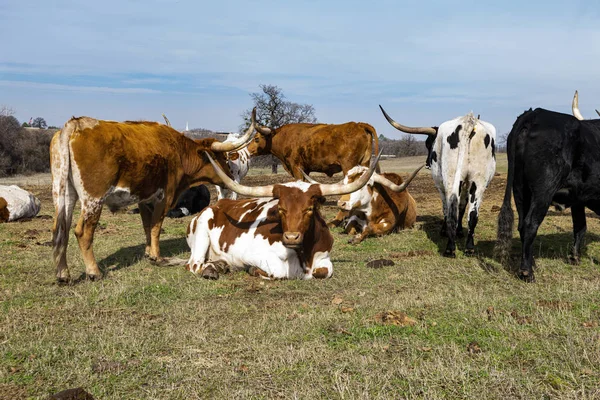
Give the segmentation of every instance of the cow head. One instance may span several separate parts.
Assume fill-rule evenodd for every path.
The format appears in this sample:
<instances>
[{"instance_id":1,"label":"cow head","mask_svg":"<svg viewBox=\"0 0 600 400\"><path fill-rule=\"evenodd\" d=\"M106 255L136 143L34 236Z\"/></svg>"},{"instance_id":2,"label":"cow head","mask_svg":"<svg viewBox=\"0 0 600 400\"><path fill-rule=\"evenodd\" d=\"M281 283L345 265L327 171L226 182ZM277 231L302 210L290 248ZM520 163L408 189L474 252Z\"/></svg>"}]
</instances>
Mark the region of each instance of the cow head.
<instances>
[{"instance_id":1,"label":"cow head","mask_svg":"<svg viewBox=\"0 0 600 400\"><path fill-rule=\"evenodd\" d=\"M437 137L438 127L410 127L400 124L392 119L384 110L380 104L379 106L386 119L392 126L401 131L406 133L413 134L423 134L428 135L426 142L426 147L428 151L427 163L426 164L428 168L430 167L431 155L433 144Z\"/></svg>"},{"instance_id":2,"label":"cow head","mask_svg":"<svg viewBox=\"0 0 600 400\"><path fill-rule=\"evenodd\" d=\"M214 157L223 170L229 171L227 153L235 151L245 146L251 141L254 131L256 115L256 108L252 110L251 120L251 124L245 133L239 137L221 142L213 138L207 138L195 140L195 142L198 146L197 151L198 155L202 161L201 162L198 170L200 175L206 180L211 183L220 185L224 183L211 165ZM211 162L209 162L208 154L212 154Z\"/></svg>"},{"instance_id":3,"label":"cow head","mask_svg":"<svg viewBox=\"0 0 600 400\"><path fill-rule=\"evenodd\" d=\"M302 245L305 233L311 228L317 215L320 217L319 206L324 201L324 197L330 195L340 195L353 192L360 189L368 182L375 170L379 157L377 156L369 169L353 182L348 184L341 183L331 184L315 184L299 181L282 184L253 187L244 186L229 178L207 153L207 155L215 170L229 189L239 194L252 197L273 197L279 199L278 211L280 218L283 232L282 241L286 247L297 248Z\"/></svg>"},{"instance_id":4,"label":"cow head","mask_svg":"<svg viewBox=\"0 0 600 400\"><path fill-rule=\"evenodd\" d=\"M272 138L275 130L268 128L264 127L256 126L257 133L247 147L249 152L250 156L264 155L271 154Z\"/></svg>"},{"instance_id":5,"label":"cow head","mask_svg":"<svg viewBox=\"0 0 600 400\"><path fill-rule=\"evenodd\" d=\"M356 191L341 197L338 201L338 207L343 210L347 211L356 210L366 211L370 204L373 197L373 187L376 182L386 187L395 192L403 192L417 174L425 165L421 165L414 171L404 183L398 185L381 175L374 173L371 177L367 185ZM356 166L349 170L344 179L344 184L349 184L353 182L361 176L366 171L366 167L362 166Z\"/></svg>"}]
</instances>

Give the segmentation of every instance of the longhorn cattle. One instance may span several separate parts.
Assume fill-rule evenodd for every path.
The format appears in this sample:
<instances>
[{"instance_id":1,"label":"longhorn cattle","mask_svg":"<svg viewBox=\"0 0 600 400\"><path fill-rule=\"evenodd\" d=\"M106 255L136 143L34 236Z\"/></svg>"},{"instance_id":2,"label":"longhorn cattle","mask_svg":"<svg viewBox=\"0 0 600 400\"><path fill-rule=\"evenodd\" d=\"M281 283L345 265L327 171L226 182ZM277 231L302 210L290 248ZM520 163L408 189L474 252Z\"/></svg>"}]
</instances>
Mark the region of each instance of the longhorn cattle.
<instances>
[{"instance_id":1,"label":"longhorn cattle","mask_svg":"<svg viewBox=\"0 0 600 400\"><path fill-rule=\"evenodd\" d=\"M573 263L578 263L586 227L585 206L598 214L600 210L600 132L600 120L579 120L569 115L538 108L527 111L517 118L508 137L507 148L509 166L504 201L498 219L498 234L496 248L497 255L505 262L508 258L512 236L513 214L511 203L511 193L514 197L519 219L518 229L522 244L522 254L518 276L525 281L534 281L533 260L533 243L539 227L552 203L571 208L574 242L570 258Z\"/></svg>"},{"instance_id":2,"label":"longhorn cattle","mask_svg":"<svg viewBox=\"0 0 600 400\"><path fill-rule=\"evenodd\" d=\"M99 278L101 274L95 259L92 246L94 232L104 204L113 210L138 202L146 238L146 254L153 260L160 261L159 239L161 226L167 210L173 207L182 192L202 181L218 184L223 183L203 154L207 150L216 155L220 164L226 165L224 153L245 145L252 135L255 115L253 111L251 126L238 143L222 143L212 138L194 141L167 126L152 122L124 122L102 121L87 117L72 118L52 138L50 149L55 215L53 230L54 261L59 281L66 281L70 279L66 258L66 252L74 205L79 198L81 205L81 212L75 231L86 268L86 275L91 278Z\"/></svg>"},{"instance_id":3,"label":"longhorn cattle","mask_svg":"<svg viewBox=\"0 0 600 400\"><path fill-rule=\"evenodd\" d=\"M238 183L247 175L249 169L250 159L251 156L247 146L238 150L227 153L227 162L229 170L234 180ZM234 192L220 186L216 186L217 194L219 200L224 198L237 199L237 193ZM230 133L225 141L226 142L239 140L238 134L234 133Z\"/></svg>"},{"instance_id":4,"label":"longhorn cattle","mask_svg":"<svg viewBox=\"0 0 600 400\"><path fill-rule=\"evenodd\" d=\"M573 116L579 120L584 120L584 118L581 113L579 109L578 102L578 92L576 89L572 103L572 110ZM600 112L596 108L596 112L600 117Z\"/></svg>"},{"instance_id":5,"label":"longhorn cattle","mask_svg":"<svg viewBox=\"0 0 600 400\"><path fill-rule=\"evenodd\" d=\"M474 234L478 219L478 211L482 201L484 192L494 175L496 163L495 150L496 128L491 124L480 120L471 113L443 123L439 127L422 127L416 128L404 126L391 119L381 106L380 107L385 117L392 126L403 132L413 134L425 134L429 136L425 142L429 152L426 166L430 167L433 179L442 199L444 214L444 224L442 228L442 234L446 234L448 238L447 246L444 255L448 257L455 257L456 237L463 234L462 220L468 203L468 233L465 248L465 254L469 255L474 253Z\"/></svg>"},{"instance_id":6,"label":"longhorn cattle","mask_svg":"<svg viewBox=\"0 0 600 400\"><path fill-rule=\"evenodd\" d=\"M260 187L246 187L229 178L213 163L215 169L228 188L240 194L265 199L221 200L193 219L188 227L187 242L191 249L191 256L186 268L207 278L218 279L218 273L228 269L244 269L254 275L269 279L297 278L301 279L328 278L334 271L329 256L334 241L319 210L319 206L324 202L325 196L349 193L358 190L367 183L375 168L377 158L369 170L354 182L347 184L313 184L299 181ZM219 268L224 263L227 268Z\"/></svg>"},{"instance_id":7,"label":"longhorn cattle","mask_svg":"<svg viewBox=\"0 0 600 400\"><path fill-rule=\"evenodd\" d=\"M257 134L248 147L251 156L271 154L280 159L286 171L299 180L303 179L302 173L322 172L330 176L338 172L346 173L355 165L369 166L373 149L378 153L378 139L376 131L371 125L364 123L349 122L344 124L318 124L300 123L288 124L276 129L257 126Z\"/></svg>"},{"instance_id":8,"label":"longhorn cattle","mask_svg":"<svg viewBox=\"0 0 600 400\"><path fill-rule=\"evenodd\" d=\"M373 174L368 183L359 190L341 197L338 202L338 207L342 210L350 212L350 217L345 227L345 233L356 234L349 242L353 244L359 243L369 236L379 236L389 234L398 230L412 228L416 220L416 202L406 189L412 180L424 165L422 165L411 174L405 183L398 174L393 173ZM344 178L343 184L352 183L366 171L366 167L356 166L350 170Z\"/></svg>"},{"instance_id":9,"label":"longhorn cattle","mask_svg":"<svg viewBox=\"0 0 600 400\"><path fill-rule=\"evenodd\" d=\"M8 186L0 185L0 223L15 221L24 218L32 218L36 216L40 210L41 204L37 198L27 191L15 185Z\"/></svg>"}]
</instances>

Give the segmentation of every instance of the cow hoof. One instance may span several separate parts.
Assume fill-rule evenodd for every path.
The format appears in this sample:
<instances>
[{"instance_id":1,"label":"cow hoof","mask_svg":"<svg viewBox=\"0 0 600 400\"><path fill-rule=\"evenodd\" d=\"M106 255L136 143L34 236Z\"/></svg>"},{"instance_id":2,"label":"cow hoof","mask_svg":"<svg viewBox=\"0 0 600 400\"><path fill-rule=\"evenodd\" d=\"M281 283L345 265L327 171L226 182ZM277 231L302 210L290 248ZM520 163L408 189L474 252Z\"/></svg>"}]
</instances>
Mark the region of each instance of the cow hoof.
<instances>
[{"instance_id":1,"label":"cow hoof","mask_svg":"<svg viewBox=\"0 0 600 400\"><path fill-rule=\"evenodd\" d=\"M464 255L469 256L474 256L475 252L475 249L465 249L464 254Z\"/></svg>"},{"instance_id":2,"label":"cow hoof","mask_svg":"<svg viewBox=\"0 0 600 400\"><path fill-rule=\"evenodd\" d=\"M360 243L360 239L354 238L354 237L350 239L349 238L348 243L352 245L356 245Z\"/></svg>"},{"instance_id":3,"label":"cow hoof","mask_svg":"<svg viewBox=\"0 0 600 400\"><path fill-rule=\"evenodd\" d=\"M327 278L329 271L327 268L322 267L314 270L312 274L313 278L322 279Z\"/></svg>"},{"instance_id":4,"label":"cow hoof","mask_svg":"<svg viewBox=\"0 0 600 400\"><path fill-rule=\"evenodd\" d=\"M201 274L203 278L212 280L216 280L219 278L219 274L216 269L212 264L207 264L203 270Z\"/></svg>"},{"instance_id":5,"label":"cow hoof","mask_svg":"<svg viewBox=\"0 0 600 400\"><path fill-rule=\"evenodd\" d=\"M456 252L453 250L446 250L444 253L444 257L451 258L456 258Z\"/></svg>"},{"instance_id":6,"label":"cow hoof","mask_svg":"<svg viewBox=\"0 0 600 400\"><path fill-rule=\"evenodd\" d=\"M98 281L102 279L102 277L101 273L99 274L86 274L86 279L92 281Z\"/></svg>"},{"instance_id":7,"label":"cow hoof","mask_svg":"<svg viewBox=\"0 0 600 400\"><path fill-rule=\"evenodd\" d=\"M526 271L520 270L518 275L519 279L527 283L534 283L535 281L535 277L533 273L533 272Z\"/></svg>"},{"instance_id":8,"label":"cow hoof","mask_svg":"<svg viewBox=\"0 0 600 400\"><path fill-rule=\"evenodd\" d=\"M57 277L56 280L58 285L62 286L69 285L71 281L71 280L69 276L64 277L65 276L61 277Z\"/></svg>"}]
</instances>

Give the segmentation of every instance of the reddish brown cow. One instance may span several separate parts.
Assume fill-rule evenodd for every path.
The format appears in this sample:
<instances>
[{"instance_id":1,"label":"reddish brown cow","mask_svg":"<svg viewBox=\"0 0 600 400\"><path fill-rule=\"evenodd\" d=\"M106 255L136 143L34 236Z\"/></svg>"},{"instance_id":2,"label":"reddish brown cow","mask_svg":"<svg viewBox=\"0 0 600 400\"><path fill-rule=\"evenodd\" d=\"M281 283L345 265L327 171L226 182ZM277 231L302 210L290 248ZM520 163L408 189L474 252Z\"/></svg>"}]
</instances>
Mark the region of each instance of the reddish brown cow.
<instances>
[{"instance_id":1,"label":"reddish brown cow","mask_svg":"<svg viewBox=\"0 0 600 400\"><path fill-rule=\"evenodd\" d=\"M325 201L324 196L348 193L358 190L367 183L375 168L376 160L373 166L354 182L347 184L313 184L299 181L261 187L246 187L227 177L216 164L212 164L228 188L240 194L255 197L268 197L264 199L221 200L211 207L206 208L200 215L192 220L188 229L187 240L191 250L191 256L187 266L189 270L206 278L217 279L219 271L230 269L244 269L255 275L270 279L296 278L303 279L331 277L333 270L329 256L334 241L319 211L319 205ZM227 268L219 268L224 263Z\"/></svg>"},{"instance_id":2,"label":"reddish brown cow","mask_svg":"<svg viewBox=\"0 0 600 400\"><path fill-rule=\"evenodd\" d=\"M416 220L416 202L406 189L409 184L423 166L423 164L410 175L406 182L397 174L393 173L373 174L368 184L361 189L343 197L337 202L340 209L350 212L350 216L344 232L357 235L349 241L354 244L359 243L368 236L379 236L389 234L398 230L412 228ZM343 182L348 184L359 178L366 169L361 166L357 166L349 171ZM334 220L332 225L338 225L340 221Z\"/></svg>"},{"instance_id":3,"label":"reddish brown cow","mask_svg":"<svg viewBox=\"0 0 600 400\"><path fill-rule=\"evenodd\" d=\"M312 172L322 172L330 176L338 172L346 173L355 165L369 166L373 147L376 155L378 151L378 139L376 131L371 125L364 123L349 122L344 124L318 124L298 123L285 125L276 129L272 129L258 126L255 138L248 147L251 155L259 155L272 154L281 160L285 170L298 180L303 180L302 171L308 174Z\"/></svg>"},{"instance_id":4,"label":"reddish brown cow","mask_svg":"<svg viewBox=\"0 0 600 400\"><path fill-rule=\"evenodd\" d=\"M86 275L91 278L101 277L92 249L93 235L105 203L112 211L138 202L146 238L146 255L153 260L160 260L159 238L161 226L167 210L175 206L178 198L186 189L203 181L222 185L221 179L207 160L204 152L208 151L214 154L220 164L226 166L225 152L234 150L246 144L253 134L254 112L252 122L246 134L236 143L222 143L210 138L193 141L168 126L152 122L124 122L102 121L87 117L72 118L53 137L50 148L54 203L56 211L53 230L54 258L58 281L66 281L70 279L66 258L66 252L74 205L79 198L81 202L81 213L75 231L86 268Z\"/></svg>"}]
</instances>

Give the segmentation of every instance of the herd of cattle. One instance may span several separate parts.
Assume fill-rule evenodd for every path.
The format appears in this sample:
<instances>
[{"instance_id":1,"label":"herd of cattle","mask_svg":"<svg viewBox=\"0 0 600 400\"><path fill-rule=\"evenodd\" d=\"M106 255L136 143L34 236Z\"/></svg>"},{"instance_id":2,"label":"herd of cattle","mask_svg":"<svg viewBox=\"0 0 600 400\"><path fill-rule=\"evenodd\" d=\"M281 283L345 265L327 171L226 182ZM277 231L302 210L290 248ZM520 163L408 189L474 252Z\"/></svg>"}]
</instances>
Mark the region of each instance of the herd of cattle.
<instances>
[{"instance_id":1,"label":"herd of cattle","mask_svg":"<svg viewBox=\"0 0 600 400\"><path fill-rule=\"evenodd\" d=\"M405 181L397 174L380 172L378 162L379 145L375 129L366 123L324 124L290 124L274 129L257 125L254 110L248 130L242 135L231 134L224 142L211 138L192 140L172 128L165 116L166 125L150 122L113 122L84 117L72 118L54 135L50 147L53 198L56 211L53 228L53 256L58 281L70 281L66 252L74 207L78 199L81 204L81 212L74 231L83 257L87 277L101 278L92 247L94 233L104 204L112 211L137 203L146 236L145 255L155 262L161 262L159 239L164 216L180 217L197 213L188 226L187 241L192 251L186 269L215 280L223 272L243 269L254 275L269 279L296 278L329 278L333 272L330 254L334 241L328 227L344 225L345 232L352 235L351 243L358 244L368 236L380 236L413 226L416 220L416 203L406 188L422 167L415 170ZM519 278L533 282L533 244L538 228L551 205L563 209L571 207L574 236L571 262L578 263L586 227L585 206L600 214L600 119L586 121L579 112L577 91L572 106L573 116L541 109L529 110L518 117L508 137L508 176L504 201L498 219L497 255L504 263L508 259L513 229L512 194L517 208L522 249ZM444 217L442 234L448 237L444 256L456 257L456 238L464 235L462 221L467 213L465 254L474 254L474 235L484 191L494 175L496 164L496 128L471 113L443 123L438 127L409 127L396 122L381 108L382 113L391 125L402 132L427 135L427 163L442 201ZM286 171L296 179L291 182L251 188L240 183L247 173L251 156L271 154L280 159ZM16 186L0 186L0 222L35 216L41 207L38 199ZM330 195L341 195L337 217L327 223L320 212L320 206ZM343 180L333 184L322 184L309 177L310 172L343 173ZM216 184L219 201L210 207L210 192L201 182ZM237 199L238 194L249 198Z\"/></svg>"}]
</instances>

